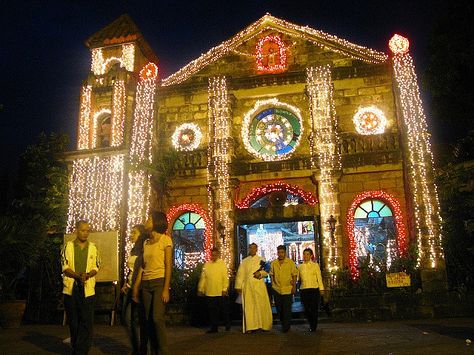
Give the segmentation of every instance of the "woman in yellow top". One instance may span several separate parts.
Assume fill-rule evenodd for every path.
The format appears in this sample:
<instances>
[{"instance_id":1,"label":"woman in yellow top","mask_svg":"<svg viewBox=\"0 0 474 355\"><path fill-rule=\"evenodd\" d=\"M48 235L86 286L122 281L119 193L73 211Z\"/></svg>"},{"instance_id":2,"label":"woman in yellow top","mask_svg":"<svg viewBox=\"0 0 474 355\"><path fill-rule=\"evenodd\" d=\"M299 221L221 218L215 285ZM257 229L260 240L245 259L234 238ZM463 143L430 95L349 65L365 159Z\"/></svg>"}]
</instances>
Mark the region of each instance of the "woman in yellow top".
<instances>
[{"instance_id":1,"label":"woman in yellow top","mask_svg":"<svg viewBox=\"0 0 474 355\"><path fill-rule=\"evenodd\" d=\"M306 248L303 252L303 263L298 267L299 273L299 278L301 282L300 288L301 298L304 308L306 317L310 325L309 332L315 332L318 324L318 313L319 307L320 291L324 291L324 286L319 265L311 260L313 255L312 249Z\"/></svg>"},{"instance_id":2,"label":"woman in yellow top","mask_svg":"<svg viewBox=\"0 0 474 355\"><path fill-rule=\"evenodd\" d=\"M166 215L162 212L152 211L145 225L146 230L149 231L149 239L144 243L143 263L138 272L137 278L133 290L133 298L137 303L139 300L139 291L141 288L142 294L142 299L145 309L147 323L151 326L148 330L149 338L153 352L159 354L169 354L166 331L165 316L165 305L169 300L170 296L169 291L171 275L172 241L166 233L168 226Z\"/></svg>"}]
</instances>

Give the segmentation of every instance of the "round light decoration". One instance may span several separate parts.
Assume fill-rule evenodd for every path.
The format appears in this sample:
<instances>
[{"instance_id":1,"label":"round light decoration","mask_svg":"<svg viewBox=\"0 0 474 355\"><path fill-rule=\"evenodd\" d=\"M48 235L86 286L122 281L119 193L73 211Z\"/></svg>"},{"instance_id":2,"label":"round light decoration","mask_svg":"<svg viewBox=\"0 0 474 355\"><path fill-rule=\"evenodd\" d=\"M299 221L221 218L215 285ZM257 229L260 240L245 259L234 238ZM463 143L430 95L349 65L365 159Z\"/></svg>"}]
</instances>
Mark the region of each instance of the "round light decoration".
<instances>
[{"instance_id":1,"label":"round light decoration","mask_svg":"<svg viewBox=\"0 0 474 355\"><path fill-rule=\"evenodd\" d=\"M192 123L184 123L177 127L175 131L172 136L172 143L176 150L181 151L191 151L197 149L200 143L202 138L202 134L200 128L196 124Z\"/></svg>"},{"instance_id":2,"label":"round light decoration","mask_svg":"<svg viewBox=\"0 0 474 355\"><path fill-rule=\"evenodd\" d=\"M365 107L359 109L354 116L353 120L356 130L359 134L366 135L371 135L380 134L384 132L387 124L387 120L384 113L379 109L373 106Z\"/></svg>"},{"instance_id":3,"label":"round light decoration","mask_svg":"<svg viewBox=\"0 0 474 355\"><path fill-rule=\"evenodd\" d=\"M140 78L143 80L151 79L155 79L158 75L158 69L157 65L151 62L149 62L144 66L140 72Z\"/></svg>"},{"instance_id":4,"label":"round light decoration","mask_svg":"<svg viewBox=\"0 0 474 355\"><path fill-rule=\"evenodd\" d=\"M281 102L276 99L268 99L270 100L258 101L253 109L248 112L244 117L242 132L242 136L245 147L252 154L257 157L266 161L274 161L283 160L290 156L299 144L303 131L302 119L299 109Z\"/></svg>"},{"instance_id":5,"label":"round light decoration","mask_svg":"<svg viewBox=\"0 0 474 355\"><path fill-rule=\"evenodd\" d=\"M407 53L409 50L409 41L407 38L397 34L395 34L389 41L389 47L392 52L396 55L403 54Z\"/></svg>"}]
</instances>

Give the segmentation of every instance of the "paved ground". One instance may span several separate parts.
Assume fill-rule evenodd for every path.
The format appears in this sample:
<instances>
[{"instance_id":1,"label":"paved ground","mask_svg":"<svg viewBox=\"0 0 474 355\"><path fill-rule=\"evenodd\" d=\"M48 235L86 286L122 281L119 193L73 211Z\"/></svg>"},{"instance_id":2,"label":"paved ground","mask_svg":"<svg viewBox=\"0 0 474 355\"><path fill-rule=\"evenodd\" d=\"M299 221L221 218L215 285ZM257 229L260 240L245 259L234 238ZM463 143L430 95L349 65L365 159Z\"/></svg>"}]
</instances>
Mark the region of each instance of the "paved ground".
<instances>
[{"instance_id":1,"label":"paved ground","mask_svg":"<svg viewBox=\"0 0 474 355\"><path fill-rule=\"evenodd\" d=\"M322 322L316 334L306 332L307 326L303 324L293 325L289 333L283 335L278 324L269 332L253 334L242 334L238 325L234 326L230 332L222 332L215 334L204 334L205 329L189 327L176 327L168 328L170 347L172 354L255 354L260 355L275 354L407 354L474 354L474 343L466 346L466 339L474 340L474 319L468 318L455 319L417 320L390 322L356 323L340 323ZM68 328L57 325L27 325L17 329L8 329L0 330L0 354L69 354L69 348L61 342L68 336ZM130 350L125 331L119 326L96 325L94 343L90 354L128 354Z\"/></svg>"}]
</instances>

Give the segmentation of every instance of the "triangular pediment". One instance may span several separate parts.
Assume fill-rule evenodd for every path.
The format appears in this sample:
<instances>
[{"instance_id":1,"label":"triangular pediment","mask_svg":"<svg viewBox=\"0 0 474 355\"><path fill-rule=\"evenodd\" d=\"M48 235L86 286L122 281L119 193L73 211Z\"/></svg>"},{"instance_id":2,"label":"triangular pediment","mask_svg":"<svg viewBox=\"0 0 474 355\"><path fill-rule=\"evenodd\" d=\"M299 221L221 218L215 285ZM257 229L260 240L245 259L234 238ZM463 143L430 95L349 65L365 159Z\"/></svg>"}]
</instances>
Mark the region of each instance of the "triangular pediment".
<instances>
[{"instance_id":1,"label":"triangular pediment","mask_svg":"<svg viewBox=\"0 0 474 355\"><path fill-rule=\"evenodd\" d=\"M282 19L267 14L228 40L223 42L189 63L175 73L166 78L162 82L163 86L175 85L183 82L207 66L218 60L224 56L235 51L244 43L266 32L273 31L292 37L301 38L319 47L342 54L354 59L369 63L381 63L387 60L388 56L384 53L362 46L352 43L346 40L306 26L302 26L294 24Z\"/></svg>"}]
</instances>

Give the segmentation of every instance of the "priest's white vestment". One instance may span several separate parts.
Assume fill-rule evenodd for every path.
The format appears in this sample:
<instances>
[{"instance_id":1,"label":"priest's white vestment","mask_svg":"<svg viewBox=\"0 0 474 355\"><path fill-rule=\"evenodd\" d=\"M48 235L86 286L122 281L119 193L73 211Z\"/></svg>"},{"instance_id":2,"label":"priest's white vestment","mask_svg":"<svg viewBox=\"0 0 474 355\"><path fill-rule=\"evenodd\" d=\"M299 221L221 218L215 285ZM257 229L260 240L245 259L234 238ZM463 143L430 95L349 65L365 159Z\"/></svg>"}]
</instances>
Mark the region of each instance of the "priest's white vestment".
<instances>
[{"instance_id":1,"label":"priest's white vestment","mask_svg":"<svg viewBox=\"0 0 474 355\"><path fill-rule=\"evenodd\" d=\"M243 332L260 329L267 330L271 329L273 320L271 307L267 290L264 279L269 274L264 270L261 271L261 279L257 279L253 275L256 271L260 269L260 264L263 258L256 255L254 256L249 256L243 259L238 269L234 288L242 290L243 324Z\"/></svg>"}]
</instances>

